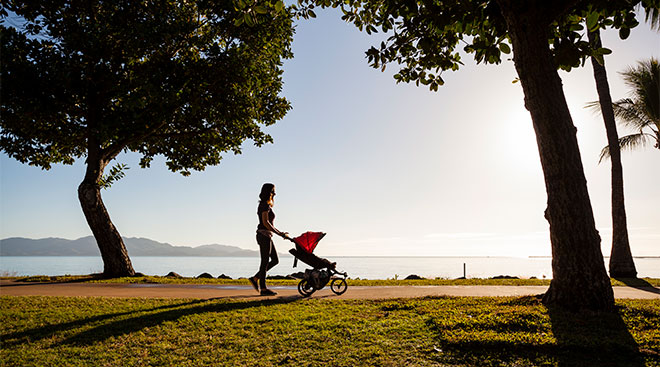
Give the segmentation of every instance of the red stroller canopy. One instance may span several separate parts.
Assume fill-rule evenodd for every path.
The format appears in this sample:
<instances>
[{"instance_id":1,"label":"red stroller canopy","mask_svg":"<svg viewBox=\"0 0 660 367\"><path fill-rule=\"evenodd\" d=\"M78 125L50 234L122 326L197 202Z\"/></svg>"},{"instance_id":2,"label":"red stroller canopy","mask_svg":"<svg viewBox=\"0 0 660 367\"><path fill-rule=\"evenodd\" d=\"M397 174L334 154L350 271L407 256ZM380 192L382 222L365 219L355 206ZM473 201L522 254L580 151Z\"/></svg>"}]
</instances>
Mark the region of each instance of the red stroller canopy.
<instances>
[{"instance_id":1,"label":"red stroller canopy","mask_svg":"<svg viewBox=\"0 0 660 367\"><path fill-rule=\"evenodd\" d=\"M292 241L299 245L303 249L309 253L312 253L318 243L326 234L321 232L311 232L309 231L304 233L299 236L292 239Z\"/></svg>"}]
</instances>

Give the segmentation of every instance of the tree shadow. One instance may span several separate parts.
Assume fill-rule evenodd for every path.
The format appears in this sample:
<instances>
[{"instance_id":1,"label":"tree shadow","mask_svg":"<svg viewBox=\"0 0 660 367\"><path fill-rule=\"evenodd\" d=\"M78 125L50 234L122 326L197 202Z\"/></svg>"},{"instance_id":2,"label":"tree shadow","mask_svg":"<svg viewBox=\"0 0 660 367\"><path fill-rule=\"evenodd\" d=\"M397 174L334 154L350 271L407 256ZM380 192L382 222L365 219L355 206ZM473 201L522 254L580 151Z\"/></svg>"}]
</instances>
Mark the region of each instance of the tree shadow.
<instances>
[{"instance_id":1,"label":"tree shadow","mask_svg":"<svg viewBox=\"0 0 660 367\"><path fill-rule=\"evenodd\" d=\"M76 283L84 283L96 280L102 280L109 279L100 274L91 274L83 276L78 276L71 278L56 276L31 276L15 278L11 283L2 284L2 287L21 287L33 285L55 284Z\"/></svg>"},{"instance_id":2,"label":"tree shadow","mask_svg":"<svg viewBox=\"0 0 660 367\"><path fill-rule=\"evenodd\" d=\"M5 335L3 336L2 344L8 346L14 346L29 342L33 342L38 340L50 338L56 334L61 332L110 319L127 315L139 312L148 312L168 309L182 307L204 302L206 300L196 300L187 302L166 305L148 309L127 311L100 315L57 324L46 325Z\"/></svg>"},{"instance_id":3,"label":"tree shadow","mask_svg":"<svg viewBox=\"0 0 660 367\"><path fill-rule=\"evenodd\" d=\"M552 332L556 339L558 349L556 355L559 366L583 366L586 360L596 366L629 367L645 366L644 357L622 318L618 307L608 312L596 312L584 311L576 313L549 306L548 313L550 317L552 326Z\"/></svg>"},{"instance_id":4,"label":"tree shadow","mask_svg":"<svg viewBox=\"0 0 660 367\"><path fill-rule=\"evenodd\" d=\"M625 284L626 286L644 291L656 294L660 294L660 289L655 287L649 283L645 280L640 278L613 278Z\"/></svg>"},{"instance_id":5,"label":"tree shadow","mask_svg":"<svg viewBox=\"0 0 660 367\"><path fill-rule=\"evenodd\" d=\"M122 278L120 277L108 276L102 273L91 273L93 274L70 276L48 276L42 275L32 276L16 277L13 281L13 283L7 284L3 284L2 287L15 286L40 285L47 284L85 283L88 283L93 281L117 279ZM144 277L145 275L141 273L137 273L133 277L135 278Z\"/></svg>"},{"instance_id":6,"label":"tree shadow","mask_svg":"<svg viewBox=\"0 0 660 367\"><path fill-rule=\"evenodd\" d=\"M494 308L476 308L465 310L452 310L448 313L441 312L427 319L427 324L436 335L435 358L444 363L463 365L488 366L548 365L566 367L580 366L631 367L645 366L644 354L640 350L622 318L618 308L611 312L587 312L575 313L552 307L546 307L541 304L542 295L522 297L506 300L497 300ZM464 314L456 320L452 320L454 314Z\"/></svg>"},{"instance_id":7,"label":"tree shadow","mask_svg":"<svg viewBox=\"0 0 660 367\"><path fill-rule=\"evenodd\" d=\"M59 343L61 345L89 345L103 341L109 338L130 334L148 328L154 327L169 321L175 321L185 316L206 313L220 313L245 309L256 307L290 303L299 300L301 296L292 296L290 297L282 297L271 299L250 301L222 302L217 302L218 299L205 300L163 308L160 312L144 314L128 318L123 318L113 321L104 323L76 334L66 339ZM226 298L220 298L225 301Z\"/></svg>"}]
</instances>

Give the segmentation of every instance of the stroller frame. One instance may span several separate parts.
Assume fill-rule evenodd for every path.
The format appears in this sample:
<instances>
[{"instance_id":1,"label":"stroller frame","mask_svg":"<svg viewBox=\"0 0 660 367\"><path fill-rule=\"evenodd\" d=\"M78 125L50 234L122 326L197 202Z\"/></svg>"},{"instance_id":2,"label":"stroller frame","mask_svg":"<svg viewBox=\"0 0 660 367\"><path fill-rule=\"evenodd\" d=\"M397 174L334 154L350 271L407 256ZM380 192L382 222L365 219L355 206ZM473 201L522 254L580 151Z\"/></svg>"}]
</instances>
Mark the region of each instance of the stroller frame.
<instances>
[{"instance_id":1,"label":"stroller frame","mask_svg":"<svg viewBox=\"0 0 660 367\"><path fill-rule=\"evenodd\" d=\"M304 250L296 242L296 248L288 250L294 257L294 267L296 267L298 259L314 269L306 269L303 277L298 284L298 290L301 295L305 297L311 296L314 292L323 288L329 283L331 291L337 295L343 294L347 289L347 284L346 280L347 276L347 272L340 272L336 270L336 264Z\"/></svg>"}]
</instances>

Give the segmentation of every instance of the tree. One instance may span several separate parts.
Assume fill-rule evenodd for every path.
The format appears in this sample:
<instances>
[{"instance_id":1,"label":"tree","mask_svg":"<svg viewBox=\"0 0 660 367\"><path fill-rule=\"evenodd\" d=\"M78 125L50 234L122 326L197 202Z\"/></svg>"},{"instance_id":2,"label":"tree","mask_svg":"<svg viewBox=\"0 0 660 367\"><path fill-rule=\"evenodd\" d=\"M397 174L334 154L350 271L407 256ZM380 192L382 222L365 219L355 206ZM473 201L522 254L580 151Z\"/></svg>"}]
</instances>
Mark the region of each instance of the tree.
<instances>
[{"instance_id":1,"label":"tree","mask_svg":"<svg viewBox=\"0 0 660 367\"><path fill-rule=\"evenodd\" d=\"M591 7L597 12L606 7L616 8L627 16L612 21L612 26L628 30L634 26L634 5L624 1L589 1L566 0L556 1L524 0L455 1L445 2L428 0L412 1L381 0L303 1L298 13L304 16L313 16L313 6L333 6L342 8L344 19L370 34L379 30L391 34L387 40L367 51L367 57L372 66L380 68L393 61L402 66L394 77L398 81L421 83L434 90L444 83L441 74L447 70L458 70L462 62L457 47L461 41L465 44L463 50L474 55L476 62L501 63L501 53L508 54L513 47L513 59L525 96L525 106L530 111L538 145L548 198L545 216L549 223L553 260L553 279L544 299L545 303L572 309L609 309L613 307L613 294L604 264L576 137L576 133L557 72L558 67L569 70L584 61L587 56L603 54L605 50L592 48L588 41L581 41L579 23L584 20L578 15ZM657 7L657 0L644 1L645 7Z\"/></svg>"},{"instance_id":2,"label":"tree","mask_svg":"<svg viewBox=\"0 0 660 367\"><path fill-rule=\"evenodd\" d=\"M273 139L259 129L261 125L270 125L283 117L290 108L288 101L278 95L281 89L282 59L291 57L290 46L293 33L291 14L281 1L247 4L241 0L236 2L178 1L116 1L86 2L74 0L26 1L3 1L1 37L2 88L0 150L21 162L47 169L56 163L72 164L78 158L85 157L86 171L78 190L81 206L99 247L104 263L104 276L131 276L134 271L121 237L112 223L101 198L100 189L121 175L121 165L116 165L110 177L102 175L106 167L122 151L141 153L140 167L147 168L156 155L164 155L169 170L189 175L191 170L202 170L209 165L218 165L224 152L241 153L241 142L251 138L258 147Z\"/></svg>"},{"instance_id":3,"label":"tree","mask_svg":"<svg viewBox=\"0 0 660 367\"><path fill-rule=\"evenodd\" d=\"M591 57L595 81L599 98L599 102L590 104L600 110L605 124L608 146L604 149L599 162L606 156L611 157L611 183L612 187L611 196L613 233L609 267L611 277L620 278L635 278L637 274L631 251L628 237L623 184L623 173L618 136L612 102L603 55L597 55ZM587 25L589 41L594 49L601 49L600 28L606 26L608 22L614 22L605 17L603 25L598 21L601 16L598 12L591 12L585 15ZM660 29L660 15L657 8L653 9L647 8L645 19L651 24L652 28ZM619 33L622 39L628 38L629 32L623 27ZM618 13L620 20L627 14ZM616 20L617 14L613 14Z\"/></svg>"},{"instance_id":4,"label":"tree","mask_svg":"<svg viewBox=\"0 0 660 367\"><path fill-rule=\"evenodd\" d=\"M591 61L603 119L605 126L609 150L611 154L611 202L612 224L613 231L612 236L612 244L609 267L610 277L635 278L637 274L630 248L627 226L627 221L624 196L623 170L618 142L618 136L607 75L605 67L604 58L599 59L592 56ZM602 48L599 29L596 22L595 29L587 23L589 40L595 48Z\"/></svg>"},{"instance_id":5,"label":"tree","mask_svg":"<svg viewBox=\"0 0 660 367\"><path fill-rule=\"evenodd\" d=\"M660 149L660 66L658 60L653 57L647 60L638 62L637 67L631 67L622 73L625 82L631 89L631 97L619 100L612 103L613 112L622 124L639 132L624 136L619 139L617 144L620 149L632 149L646 145L653 140L655 148ZM612 151L608 145L601 152L601 160L613 156Z\"/></svg>"}]
</instances>

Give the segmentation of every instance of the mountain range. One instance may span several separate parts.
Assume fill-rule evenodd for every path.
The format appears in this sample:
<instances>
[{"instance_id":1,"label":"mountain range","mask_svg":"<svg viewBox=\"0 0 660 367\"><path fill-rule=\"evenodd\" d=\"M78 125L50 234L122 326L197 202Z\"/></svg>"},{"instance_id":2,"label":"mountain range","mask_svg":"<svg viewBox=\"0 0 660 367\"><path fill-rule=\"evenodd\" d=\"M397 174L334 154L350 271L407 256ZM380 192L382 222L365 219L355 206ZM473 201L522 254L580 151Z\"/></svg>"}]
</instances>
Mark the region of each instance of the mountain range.
<instances>
[{"instance_id":1,"label":"mountain range","mask_svg":"<svg viewBox=\"0 0 660 367\"><path fill-rule=\"evenodd\" d=\"M100 252L93 235L73 240L54 238L31 239L17 237L0 239L0 256L100 256ZM248 250L233 246L216 244L204 245L196 247L175 246L145 238L127 238L123 237L129 256L213 256L236 257L246 257L259 256L259 250Z\"/></svg>"}]
</instances>

